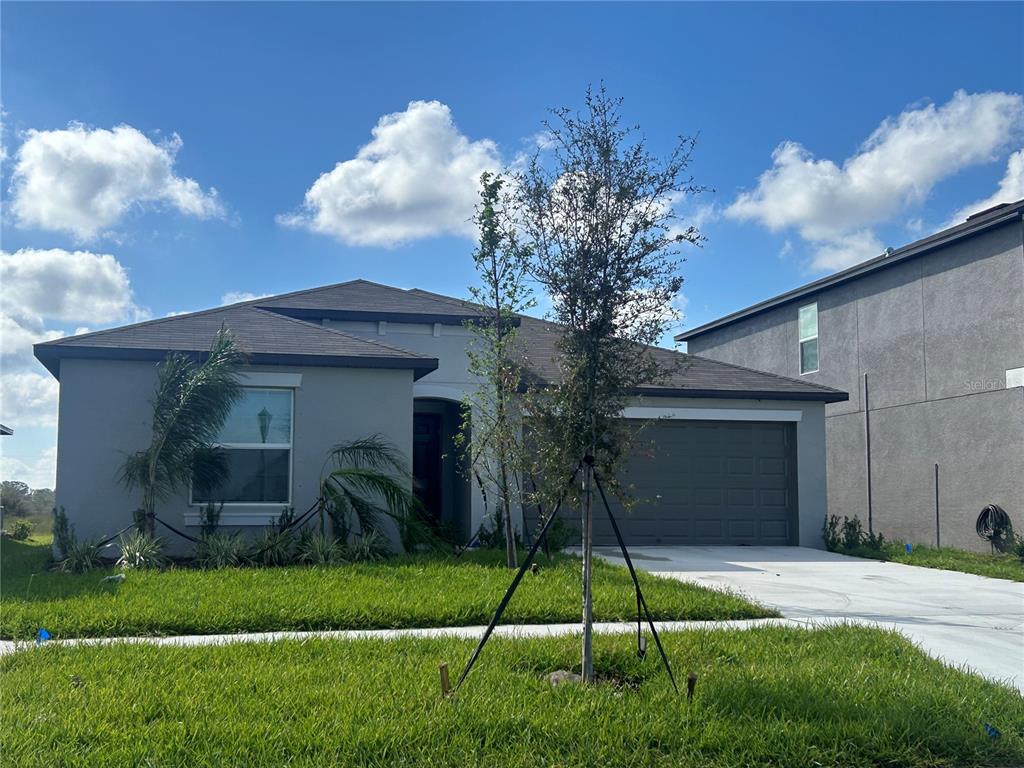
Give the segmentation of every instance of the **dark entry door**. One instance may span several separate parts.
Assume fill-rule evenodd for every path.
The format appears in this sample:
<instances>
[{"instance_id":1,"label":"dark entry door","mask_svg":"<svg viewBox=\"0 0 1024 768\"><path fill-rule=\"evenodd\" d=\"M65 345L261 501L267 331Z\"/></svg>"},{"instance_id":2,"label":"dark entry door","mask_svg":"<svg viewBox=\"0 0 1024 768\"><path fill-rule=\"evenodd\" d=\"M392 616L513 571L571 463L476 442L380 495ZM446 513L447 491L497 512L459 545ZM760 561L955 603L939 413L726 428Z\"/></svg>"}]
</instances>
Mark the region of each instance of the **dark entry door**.
<instances>
[{"instance_id":1,"label":"dark entry door","mask_svg":"<svg viewBox=\"0 0 1024 768\"><path fill-rule=\"evenodd\" d=\"M440 522L442 510L442 465L441 432L442 418L440 414L426 413L414 414L413 469L414 493L427 512L430 519Z\"/></svg>"}]
</instances>

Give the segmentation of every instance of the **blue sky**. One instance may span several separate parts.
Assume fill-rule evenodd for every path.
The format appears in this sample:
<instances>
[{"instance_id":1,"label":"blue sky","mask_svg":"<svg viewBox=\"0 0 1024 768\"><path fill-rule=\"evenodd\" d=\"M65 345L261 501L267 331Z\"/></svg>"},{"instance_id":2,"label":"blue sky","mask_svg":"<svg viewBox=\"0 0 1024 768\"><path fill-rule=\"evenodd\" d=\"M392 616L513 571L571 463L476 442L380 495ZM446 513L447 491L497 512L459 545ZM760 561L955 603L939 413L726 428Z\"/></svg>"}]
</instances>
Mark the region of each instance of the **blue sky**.
<instances>
[{"instance_id":1,"label":"blue sky","mask_svg":"<svg viewBox=\"0 0 1024 768\"><path fill-rule=\"evenodd\" d=\"M686 328L929 233L1000 196L1024 197L1022 122L1024 5L1016 4L564 4L36 4L4 3L2 23L4 338L2 417L17 433L3 441L5 479L19 475L37 485L52 477L57 388L26 353L31 340L220 304L226 295L276 293L359 277L462 296L473 279L464 222L479 167L509 163L533 146L548 107L580 105L586 85L603 80L656 151L666 151L677 134L701 134L692 172L715 193L680 203L679 214L699 221L709 241L683 264Z\"/></svg>"}]
</instances>

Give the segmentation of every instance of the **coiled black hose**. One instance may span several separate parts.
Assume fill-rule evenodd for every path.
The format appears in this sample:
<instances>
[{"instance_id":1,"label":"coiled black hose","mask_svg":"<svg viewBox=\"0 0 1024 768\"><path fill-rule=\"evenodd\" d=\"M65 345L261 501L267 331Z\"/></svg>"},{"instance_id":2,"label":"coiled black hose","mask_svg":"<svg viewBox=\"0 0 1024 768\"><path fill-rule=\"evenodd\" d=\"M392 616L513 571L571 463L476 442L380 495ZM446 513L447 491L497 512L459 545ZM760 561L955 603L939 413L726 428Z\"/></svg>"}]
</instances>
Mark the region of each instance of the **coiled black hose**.
<instances>
[{"instance_id":1,"label":"coiled black hose","mask_svg":"<svg viewBox=\"0 0 1024 768\"><path fill-rule=\"evenodd\" d=\"M981 511L976 522L976 532L979 537L989 542L994 549L1002 549L1009 540L1012 529L1012 524L1009 517L1003 508L996 504L988 504Z\"/></svg>"}]
</instances>

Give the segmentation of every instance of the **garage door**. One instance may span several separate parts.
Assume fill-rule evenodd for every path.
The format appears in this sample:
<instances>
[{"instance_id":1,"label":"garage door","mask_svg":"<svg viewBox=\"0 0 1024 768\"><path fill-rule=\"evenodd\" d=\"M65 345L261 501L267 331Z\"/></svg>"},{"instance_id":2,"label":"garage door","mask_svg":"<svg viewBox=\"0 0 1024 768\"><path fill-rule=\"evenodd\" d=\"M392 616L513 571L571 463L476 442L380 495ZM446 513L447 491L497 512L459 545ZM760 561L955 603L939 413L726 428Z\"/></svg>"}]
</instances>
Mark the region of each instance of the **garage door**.
<instances>
[{"instance_id":1,"label":"garage door","mask_svg":"<svg viewBox=\"0 0 1024 768\"><path fill-rule=\"evenodd\" d=\"M797 510L795 428L793 423L665 420L644 428L621 477L638 503L626 512L616 504L612 507L628 545L797 545ZM614 535L601 506L595 519L595 545L616 546Z\"/></svg>"}]
</instances>

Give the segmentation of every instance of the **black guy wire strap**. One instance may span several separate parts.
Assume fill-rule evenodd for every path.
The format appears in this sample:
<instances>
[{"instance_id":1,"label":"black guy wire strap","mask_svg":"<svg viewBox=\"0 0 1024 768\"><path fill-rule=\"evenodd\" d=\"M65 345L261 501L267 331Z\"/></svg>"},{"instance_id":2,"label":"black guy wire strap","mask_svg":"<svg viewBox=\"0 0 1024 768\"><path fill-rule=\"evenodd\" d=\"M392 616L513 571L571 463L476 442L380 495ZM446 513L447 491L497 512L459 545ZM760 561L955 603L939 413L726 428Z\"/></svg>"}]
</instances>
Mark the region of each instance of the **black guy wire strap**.
<instances>
[{"instance_id":1,"label":"black guy wire strap","mask_svg":"<svg viewBox=\"0 0 1024 768\"><path fill-rule=\"evenodd\" d=\"M506 592L495 613L453 689L451 693L457 692L459 688L468 675L514 594L522 578L529 567L539 547L545 533L556 517L571 485L575 480L582 466L582 461L577 465L567 483L552 513L545 522L541 532L528 552Z\"/></svg>"},{"instance_id":2,"label":"black guy wire strap","mask_svg":"<svg viewBox=\"0 0 1024 768\"><path fill-rule=\"evenodd\" d=\"M300 524L314 513L321 505L325 500L321 497L305 512L291 522L280 529L277 533L282 533ZM272 541L258 549L249 553L247 557L252 558L256 558L264 553L274 546L274 542Z\"/></svg>"},{"instance_id":3,"label":"black guy wire strap","mask_svg":"<svg viewBox=\"0 0 1024 768\"><path fill-rule=\"evenodd\" d=\"M194 537L175 528L155 515L152 515L153 519L174 533L183 538L197 544L200 543L200 539Z\"/></svg>"},{"instance_id":4,"label":"black guy wire strap","mask_svg":"<svg viewBox=\"0 0 1024 768\"><path fill-rule=\"evenodd\" d=\"M638 577L616 521L611 509L598 473L595 468L593 475L606 510L613 530L633 581L639 603L643 610L662 661L677 695L679 691L666 654L664 650L639 583Z\"/></svg>"},{"instance_id":5,"label":"black guy wire strap","mask_svg":"<svg viewBox=\"0 0 1024 768\"><path fill-rule=\"evenodd\" d=\"M99 548L105 547L124 533L133 528L137 527L137 523L133 522L114 534L100 541L96 546Z\"/></svg>"}]
</instances>

